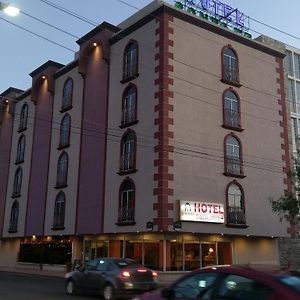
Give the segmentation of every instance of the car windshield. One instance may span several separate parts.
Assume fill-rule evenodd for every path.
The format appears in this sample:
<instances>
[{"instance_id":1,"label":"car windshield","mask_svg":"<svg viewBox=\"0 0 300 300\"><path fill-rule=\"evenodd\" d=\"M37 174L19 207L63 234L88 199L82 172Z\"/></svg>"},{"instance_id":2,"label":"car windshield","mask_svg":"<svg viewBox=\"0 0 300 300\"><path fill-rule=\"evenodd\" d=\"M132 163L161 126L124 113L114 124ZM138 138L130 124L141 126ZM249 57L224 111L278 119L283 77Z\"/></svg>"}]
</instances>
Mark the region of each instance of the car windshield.
<instances>
[{"instance_id":1,"label":"car windshield","mask_svg":"<svg viewBox=\"0 0 300 300\"><path fill-rule=\"evenodd\" d=\"M129 259L124 260L124 259L122 260L116 260L115 262L118 267L122 269L123 268L129 267L129 266L131 267L139 265L137 261Z\"/></svg>"},{"instance_id":2,"label":"car windshield","mask_svg":"<svg viewBox=\"0 0 300 300\"><path fill-rule=\"evenodd\" d=\"M286 285L287 285L295 289L300 292L300 278L295 276L283 276L285 277L280 277L279 280Z\"/></svg>"}]
</instances>

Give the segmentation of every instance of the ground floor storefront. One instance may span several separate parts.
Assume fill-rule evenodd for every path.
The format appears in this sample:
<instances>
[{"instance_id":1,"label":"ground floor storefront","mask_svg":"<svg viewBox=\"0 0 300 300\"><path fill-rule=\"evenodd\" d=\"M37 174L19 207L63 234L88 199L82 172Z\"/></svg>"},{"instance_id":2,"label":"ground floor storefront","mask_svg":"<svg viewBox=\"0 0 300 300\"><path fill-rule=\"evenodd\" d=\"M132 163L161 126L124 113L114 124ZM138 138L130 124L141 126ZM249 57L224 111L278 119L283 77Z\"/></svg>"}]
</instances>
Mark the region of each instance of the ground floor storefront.
<instances>
[{"instance_id":1,"label":"ground floor storefront","mask_svg":"<svg viewBox=\"0 0 300 300\"><path fill-rule=\"evenodd\" d=\"M1 241L0 252L0 266L21 264L58 265L65 265L69 269L76 264L98 257L125 257L137 260L143 265L162 272L177 271L189 271L201 267L237 263L252 263L279 264L278 240L275 238L202 234L198 233L178 232L163 233L153 232L139 232L135 233L116 233L99 235L75 236L60 236L34 237L22 239L5 239Z\"/></svg>"}]
</instances>

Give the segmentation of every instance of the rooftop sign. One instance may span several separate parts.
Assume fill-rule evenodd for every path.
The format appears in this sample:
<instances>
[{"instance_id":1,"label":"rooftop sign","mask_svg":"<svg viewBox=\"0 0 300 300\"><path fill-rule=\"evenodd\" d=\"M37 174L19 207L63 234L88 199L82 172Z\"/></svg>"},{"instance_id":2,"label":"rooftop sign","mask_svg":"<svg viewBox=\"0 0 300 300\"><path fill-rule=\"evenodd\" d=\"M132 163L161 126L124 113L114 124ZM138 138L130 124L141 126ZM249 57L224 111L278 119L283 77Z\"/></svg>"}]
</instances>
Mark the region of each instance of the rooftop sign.
<instances>
[{"instance_id":1,"label":"rooftop sign","mask_svg":"<svg viewBox=\"0 0 300 300\"><path fill-rule=\"evenodd\" d=\"M175 1L175 7L182 9L192 14L196 15L221 26L230 28L236 32L240 33L249 38L253 37L247 32L250 28L250 24L249 17L244 14L237 9L235 9L228 5L217 0L181 0L179 1Z\"/></svg>"},{"instance_id":2,"label":"rooftop sign","mask_svg":"<svg viewBox=\"0 0 300 300\"><path fill-rule=\"evenodd\" d=\"M202 202L188 201L180 201L180 220L185 221L209 222L212 223L224 223L224 208L223 204L215 203Z\"/></svg>"}]
</instances>

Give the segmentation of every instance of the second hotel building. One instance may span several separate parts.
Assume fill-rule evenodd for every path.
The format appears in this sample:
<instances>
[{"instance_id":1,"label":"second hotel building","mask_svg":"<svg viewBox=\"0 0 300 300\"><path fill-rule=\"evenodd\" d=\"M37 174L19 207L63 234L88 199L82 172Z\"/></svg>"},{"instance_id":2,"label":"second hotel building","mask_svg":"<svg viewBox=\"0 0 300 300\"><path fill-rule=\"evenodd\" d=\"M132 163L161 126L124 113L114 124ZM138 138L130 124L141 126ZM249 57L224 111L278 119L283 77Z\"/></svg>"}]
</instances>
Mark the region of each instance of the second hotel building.
<instances>
[{"instance_id":1,"label":"second hotel building","mask_svg":"<svg viewBox=\"0 0 300 300\"><path fill-rule=\"evenodd\" d=\"M283 70L283 54L259 42L160 1L153 2L117 26L104 22L79 40L80 49L73 62L65 66L49 61L31 73L33 86L25 92L10 88L1 95L3 99L16 98L7 104L7 109L2 111L1 141L11 145L2 149L2 157L10 156L10 163L1 170L0 226L1 230L0 266L12 266L23 262L64 264L72 260L84 260L99 256L131 257L154 269L166 271L182 271L215 264L259 262L279 263L277 237L288 236L288 224L282 221L271 211L270 199L277 199L291 188L286 175L290 167Z\"/></svg>"}]
</instances>

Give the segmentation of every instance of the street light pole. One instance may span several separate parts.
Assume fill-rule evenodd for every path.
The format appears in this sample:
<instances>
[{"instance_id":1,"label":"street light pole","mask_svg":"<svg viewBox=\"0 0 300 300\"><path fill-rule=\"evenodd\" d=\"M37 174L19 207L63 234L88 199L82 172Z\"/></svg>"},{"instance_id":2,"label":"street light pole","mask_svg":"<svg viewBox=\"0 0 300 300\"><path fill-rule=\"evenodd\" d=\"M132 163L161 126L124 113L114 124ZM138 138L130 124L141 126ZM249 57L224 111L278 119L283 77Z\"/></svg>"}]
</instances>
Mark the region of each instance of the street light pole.
<instances>
[{"instance_id":1,"label":"street light pole","mask_svg":"<svg viewBox=\"0 0 300 300\"><path fill-rule=\"evenodd\" d=\"M20 10L17 8L13 6L12 6L8 3L4 3L0 2L0 11L2 11L6 13L8 15L13 16L17 16L19 14Z\"/></svg>"}]
</instances>

